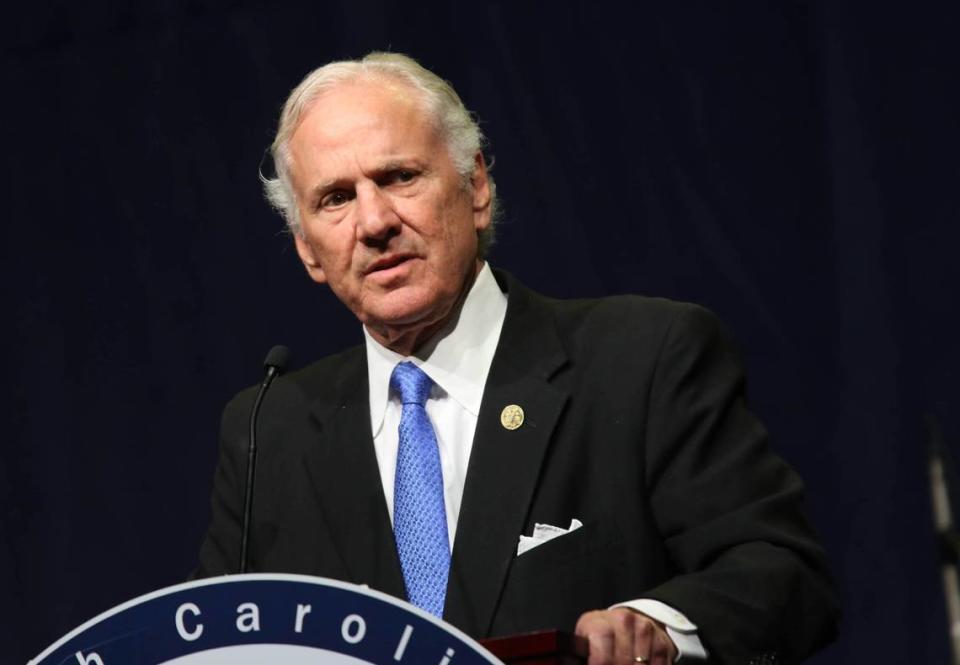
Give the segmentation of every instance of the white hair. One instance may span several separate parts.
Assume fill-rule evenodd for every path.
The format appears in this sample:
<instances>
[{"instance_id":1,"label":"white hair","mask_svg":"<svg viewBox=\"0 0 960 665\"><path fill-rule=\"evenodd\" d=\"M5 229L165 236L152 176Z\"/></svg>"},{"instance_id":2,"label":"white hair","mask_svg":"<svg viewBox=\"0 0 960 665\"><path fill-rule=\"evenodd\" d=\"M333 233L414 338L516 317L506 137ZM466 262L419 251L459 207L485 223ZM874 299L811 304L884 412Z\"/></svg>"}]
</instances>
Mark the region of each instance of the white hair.
<instances>
[{"instance_id":1,"label":"white hair","mask_svg":"<svg viewBox=\"0 0 960 665\"><path fill-rule=\"evenodd\" d=\"M340 84L362 78L387 77L405 83L418 92L425 109L432 118L445 141L455 168L469 187L475 166L475 157L487 142L478 124L449 83L424 67L408 56L397 53L372 52L359 60L332 62L310 72L290 94L283 107L276 136L270 148L276 172L276 178L261 176L267 200L283 216L291 233L302 237L303 232L295 193L290 180L290 159L289 142L303 114L318 97ZM487 228L478 233L478 256L482 258L492 242L498 212L495 183L489 177L491 221Z\"/></svg>"}]
</instances>

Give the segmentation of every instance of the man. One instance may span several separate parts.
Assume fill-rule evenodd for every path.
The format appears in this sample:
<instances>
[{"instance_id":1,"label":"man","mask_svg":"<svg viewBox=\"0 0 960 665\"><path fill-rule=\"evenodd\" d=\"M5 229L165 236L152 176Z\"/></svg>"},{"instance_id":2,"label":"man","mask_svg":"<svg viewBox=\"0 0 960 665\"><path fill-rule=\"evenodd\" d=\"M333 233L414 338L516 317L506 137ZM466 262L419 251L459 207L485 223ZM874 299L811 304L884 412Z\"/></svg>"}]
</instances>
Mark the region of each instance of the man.
<instances>
[{"instance_id":1,"label":"man","mask_svg":"<svg viewBox=\"0 0 960 665\"><path fill-rule=\"evenodd\" d=\"M280 379L262 408L258 491L251 543L253 569L315 574L359 582L412 601L478 637L554 627L573 628L590 642L590 663L667 663L677 658L730 663L796 662L832 636L836 611L822 553L799 510L802 483L766 446L766 432L744 406L742 371L715 319L696 306L634 296L562 303L533 294L505 273L493 273L483 260L495 217L495 187L484 162L480 130L449 85L405 56L373 53L359 62L333 63L311 73L288 98L273 147L278 179L265 181L268 197L285 214L300 258L312 280L328 285L363 325L366 343ZM237 562L246 451L245 429L252 396L248 390L226 407L210 529L201 552L200 575L232 572Z\"/></svg>"}]
</instances>

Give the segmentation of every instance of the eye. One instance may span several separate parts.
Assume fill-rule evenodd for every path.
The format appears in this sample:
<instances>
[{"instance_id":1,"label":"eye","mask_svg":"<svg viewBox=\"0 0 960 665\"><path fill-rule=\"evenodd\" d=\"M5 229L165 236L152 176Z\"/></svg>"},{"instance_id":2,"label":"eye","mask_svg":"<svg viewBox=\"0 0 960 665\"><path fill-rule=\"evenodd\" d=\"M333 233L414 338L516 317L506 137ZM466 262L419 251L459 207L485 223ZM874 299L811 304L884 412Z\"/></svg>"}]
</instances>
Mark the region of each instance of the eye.
<instances>
[{"instance_id":1,"label":"eye","mask_svg":"<svg viewBox=\"0 0 960 665\"><path fill-rule=\"evenodd\" d=\"M402 168L397 168L386 173L382 181L381 186L384 186L394 184L408 184L414 181L420 173L414 169Z\"/></svg>"},{"instance_id":2,"label":"eye","mask_svg":"<svg viewBox=\"0 0 960 665\"><path fill-rule=\"evenodd\" d=\"M345 204L351 200L352 196L347 192L343 190L335 190L324 195L319 202L318 209L335 209Z\"/></svg>"}]
</instances>

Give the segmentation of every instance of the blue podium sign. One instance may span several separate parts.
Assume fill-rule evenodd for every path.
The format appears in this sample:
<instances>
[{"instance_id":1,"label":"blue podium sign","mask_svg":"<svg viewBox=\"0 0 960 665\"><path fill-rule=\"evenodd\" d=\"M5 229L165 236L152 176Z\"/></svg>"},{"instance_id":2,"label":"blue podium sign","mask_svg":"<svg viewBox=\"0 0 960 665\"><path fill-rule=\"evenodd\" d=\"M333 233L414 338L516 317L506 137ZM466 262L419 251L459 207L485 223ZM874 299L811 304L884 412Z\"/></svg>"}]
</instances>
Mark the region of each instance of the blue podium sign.
<instances>
[{"instance_id":1,"label":"blue podium sign","mask_svg":"<svg viewBox=\"0 0 960 665\"><path fill-rule=\"evenodd\" d=\"M29 665L257 665L280 663L284 665L482 665L501 663L463 632L398 599L370 589L323 578L284 574L249 574L206 579L165 588L121 604L78 627L30 661Z\"/></svg>"}]
</instances>

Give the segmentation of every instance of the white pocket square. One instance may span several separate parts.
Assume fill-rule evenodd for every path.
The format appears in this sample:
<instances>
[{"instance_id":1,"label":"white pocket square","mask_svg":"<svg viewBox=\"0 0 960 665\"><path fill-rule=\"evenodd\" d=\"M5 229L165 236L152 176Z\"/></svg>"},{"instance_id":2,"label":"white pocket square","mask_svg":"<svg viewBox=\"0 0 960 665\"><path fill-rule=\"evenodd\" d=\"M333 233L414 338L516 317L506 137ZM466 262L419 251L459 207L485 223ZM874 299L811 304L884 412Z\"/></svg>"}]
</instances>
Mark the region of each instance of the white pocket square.
<instances>
[{"instance_id":1,"label":"white pocket square","mask_svg":"<svg viewBox=\"0 0 960 665\"><path fill-rule=\"evenodd\" d=\"M572 519L569 528L567 529L547 524L536 523L532 536L519 535L519 541L517 549L517 557L536 547L557 537L570 533L584 525L577 519Z\"/></svg>"}]
</instances>

